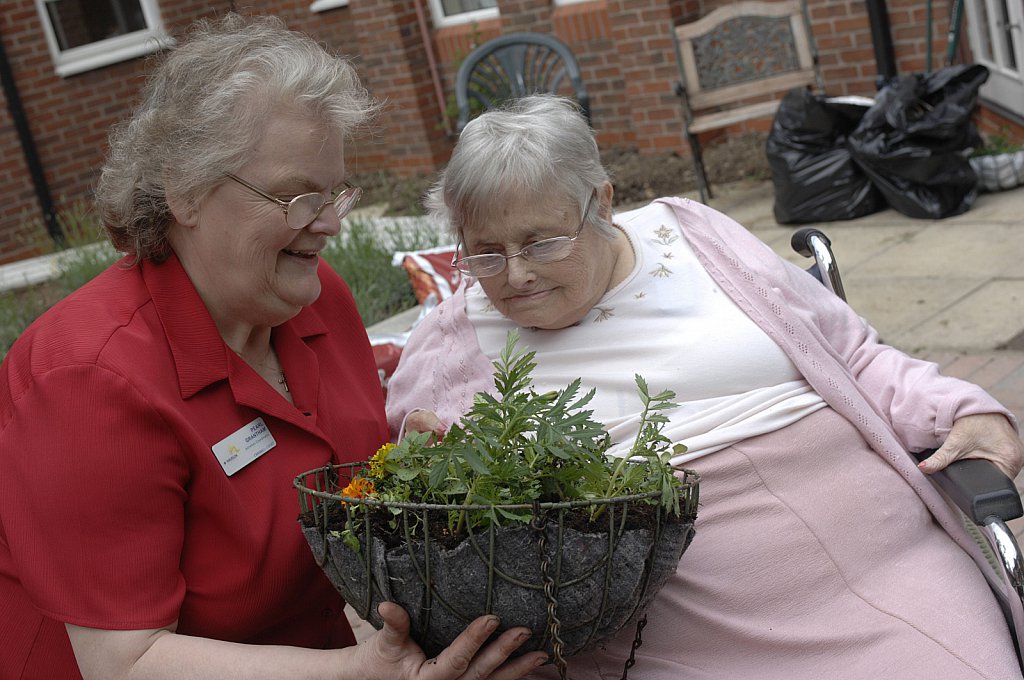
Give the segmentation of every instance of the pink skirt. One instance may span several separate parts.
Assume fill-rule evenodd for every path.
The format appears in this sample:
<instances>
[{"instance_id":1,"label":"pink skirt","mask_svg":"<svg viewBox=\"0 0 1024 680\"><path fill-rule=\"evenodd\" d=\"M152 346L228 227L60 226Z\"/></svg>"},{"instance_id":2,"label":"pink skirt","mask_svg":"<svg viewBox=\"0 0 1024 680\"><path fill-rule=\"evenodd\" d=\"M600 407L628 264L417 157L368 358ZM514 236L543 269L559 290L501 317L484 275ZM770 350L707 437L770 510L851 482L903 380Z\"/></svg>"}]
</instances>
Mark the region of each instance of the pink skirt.
<instances>
[{"instance_id":1,"label":"pink skirt","mask_svg":"<svg viewBox=\"0 0 1024 680\"><path fill-rule=\"evenodd\" d=\"M701 475L701 501L694 539L677 570L648 611L648 622L629 677L637 680L826 678L830 680L900 679L1021 678L1014 647L999 607L976 565L935 522L916 494L846 420L827 407L780 431L756 437L690 463ZM632 626L602 648L568 660L568 677L574 680L620 679L636 631ZM558 678L557 669L548 664L530 678Z\"/></svg>"}]
</instances>

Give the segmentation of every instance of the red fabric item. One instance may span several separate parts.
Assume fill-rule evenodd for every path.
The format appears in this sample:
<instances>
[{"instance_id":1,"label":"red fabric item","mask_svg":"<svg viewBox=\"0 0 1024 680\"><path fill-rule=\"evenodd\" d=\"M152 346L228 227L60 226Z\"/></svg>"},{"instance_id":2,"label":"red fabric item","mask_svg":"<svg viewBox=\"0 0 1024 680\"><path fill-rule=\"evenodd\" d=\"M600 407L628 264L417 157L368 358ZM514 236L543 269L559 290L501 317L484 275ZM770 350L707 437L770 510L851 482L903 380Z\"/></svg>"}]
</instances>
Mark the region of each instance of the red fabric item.
<instances>
[{"instance_id":1,"label":"red fabric item","mask_svg":"<svg viewBox=\"0 0 1024 680\"><path fill-rule=\"evenodd\" d=\"M107 629L149 629L179 621L178 633L242 642L322 647L354 643L341 599L314 561L297 522L300 504L291 480L300 473L329 463L367 459L388 436L374 359L349 290L333 271L321 261L322 294L317 302L274 331L274 340L295 404L291 405L227 347L177 259L162 264L116 265L46 313L16 342L0 370L0 634L0 665L4 678L79 678L61 622ZM277 445L230 477L225 474L211 447L258 418L263 419Z\"/></svg>"},{"instance_id":2,"label":"red fabric item","mask_svg":"<svg viewBox=\"0 0 1024 680\"><path fill-rule=\"evenodd\" d=\"M371 336L370 338L378 375L382 390L386 398L388 384L391 376L397 368L408 334L391 334L380 336Z\"/></svg>"},{"instance_id":3,"label":"red fabric item","mask_svg":"<svg viewBox=\"0 0 1024 680\"><path fill-rule=\"evenodd\" d=\"M407 272L418 303L423 304L432 292L435 296L438 303L452 296L461 281L461 273L451 265L456 249L454 245L448 245L422 250L396 253L393 260L400 264Z\"/></svg>"}]
</instances>

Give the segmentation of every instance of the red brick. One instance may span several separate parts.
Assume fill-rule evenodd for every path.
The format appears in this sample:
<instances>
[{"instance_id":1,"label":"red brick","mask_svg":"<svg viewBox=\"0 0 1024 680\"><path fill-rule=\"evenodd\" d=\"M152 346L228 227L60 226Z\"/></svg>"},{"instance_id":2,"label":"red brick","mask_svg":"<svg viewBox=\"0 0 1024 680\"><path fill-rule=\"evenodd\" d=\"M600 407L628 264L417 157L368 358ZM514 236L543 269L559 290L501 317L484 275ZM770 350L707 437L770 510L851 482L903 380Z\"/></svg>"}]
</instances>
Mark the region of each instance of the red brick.
<instances>
[{"instance_id":1,"label":"red brick","mask_svg":"<svg viewBox=\"0 0 1024 680\"><path fill-rule=\"evenodd\" d=\"M431 29L431 45L446 97L450 97L453 78L459 62L473 46L504 31L524 29L557 34L570 44L584 71L601 143L627 144L652 153L668 145L681 149L678 127L680 108L670 89L679 75L669 29L673 21L691 20L731 0L601 0L555 7L550 0L499 0L500 17L475 24ZM259 0L258 11L278 14L291 26L355 56L366 87L395 106L380 122L376 137L356 139L349 147L350 165L388 167L399 174L432 173L446 162L452 142L438 131L440 104L436 101L413 0L360 0L345 8L311 15L307 0ZM106 129L128 112L147 67L141 58L67 78L56 77L33 0L5 0L2 37L30 120L47 177L72 199L87 199L105 151ZM806 0L829 92L873 95L875 70L872 39L863 0ZM20 223L20 215L38 212L20 148L4 105L0 109L0 178L3 182L5 203L0 204L0 259L8 257L11 225ZM918 0L888 0L899 71L912 72L924 67L925 36L923 4ZM169 31L179 33L192 19L214 13L203 0L161 0L161 13ZM1024 139L1024 128L983 108L978 117L979 129ZM935 0L933 8L933 53L936 63L945 47L944 22L949 14L949 0Z\"/></svg>"}]
</instances>

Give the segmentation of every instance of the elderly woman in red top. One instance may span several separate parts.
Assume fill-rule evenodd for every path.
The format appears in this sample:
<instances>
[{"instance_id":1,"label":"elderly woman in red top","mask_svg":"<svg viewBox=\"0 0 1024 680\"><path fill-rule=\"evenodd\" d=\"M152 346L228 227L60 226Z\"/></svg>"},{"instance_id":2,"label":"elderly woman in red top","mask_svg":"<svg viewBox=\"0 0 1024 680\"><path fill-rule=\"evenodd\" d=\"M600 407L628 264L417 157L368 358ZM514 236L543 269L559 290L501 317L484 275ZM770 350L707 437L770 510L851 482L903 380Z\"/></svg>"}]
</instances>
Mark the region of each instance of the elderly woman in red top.
<instances>
[{"instance_id":1,"label":"elderly woman in red top","mask_svg":"<svg viewBox=\"0 0 1024 680\"><path fill-rule=\"evenodd\" d=\"M127 257L41 317L13 346L0 373L0 676L6 679L227 678L515 679L544 659L538 652L505 662L528 631L512 628L484 647L498 623L491 617L478 618L439 658L428 661L408 636L408 618L397 605L381 605L384 629L356 648L341 600L314 561L296 521L298 503L290 482L299 473L319 466L367 457L388 438L381 391L365 332L347 287L317 256L360 195L346 180L344 137L376 109L348 63L271 19L247 21L233 15L218 23L200 25L155 73L133 118L116 130L96 196L111 240Z\"/></svg>"}]
</instances>

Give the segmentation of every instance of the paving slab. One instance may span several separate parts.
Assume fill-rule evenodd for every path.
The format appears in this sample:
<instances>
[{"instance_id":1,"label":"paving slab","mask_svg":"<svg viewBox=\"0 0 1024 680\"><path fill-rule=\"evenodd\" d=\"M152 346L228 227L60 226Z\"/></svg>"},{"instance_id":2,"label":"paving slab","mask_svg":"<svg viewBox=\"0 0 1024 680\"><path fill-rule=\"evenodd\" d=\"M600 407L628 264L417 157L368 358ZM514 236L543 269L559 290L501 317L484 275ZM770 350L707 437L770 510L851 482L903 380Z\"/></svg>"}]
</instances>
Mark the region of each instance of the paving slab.
<instances>
[{"instance_id":1,"label":"paving slab","mask_svg":"<svg viewBox=\"0 0 1024 680\"><path fill-rule=\"evenodd\" d=\"M979 222L1003 222L1011 224L1022 225L1022 203L1024 203L1024 186L1007 191L980 194L972 207L966 212L960 215L947 218L942 221L954 224L973 224Z\"/></svg>"},{"instance_id":2,"label":"paving slab","mask_svg":"<svg viewBox=\"0 0 1024 680\"><path fill-rule=\"evenodd\" d=\"M714 197L707 204L728 215L749 229L754 230L768 226L779 226L774 217L773 209L774 203L774 189L771 182L750 180L713 186ZM698 195L686 194L694 200L699 200Z\"/></svg>"},{"instance_id":3,"label":"paving slab","mask_svg":"<svg viewBox=\"0 0 1024 680\"><path fill-rule=\"evenodd\" d=\"M980 196L965 214L938 220L914 219L889 208L858 219L812 224L829 235L851 305L880 331L886 340L911 353L942 349L985 352L1005 346L1024 336L1024 288L1024 187ZM782 257L804 268L811 262L792 252L788 241L793 231L803 225L778 225L773 216L774 189L770 181L748 181L715 187L716 197L708 203L745 225Z\"/></svg>"},{"instance_id":4,"label":"paving slab","mask_svg":"<svg viewBox=\"0 0 1024 680\"><path fill-rule=\"evenodd\" d=\"M963 273L975 273L993 276L1021 274L1021 260L1024 255L1024 227L1005 223L987 223L976 221L970 224L932 224L915 232L905 240L877 254L870 261L859 264L862 274L883 274L899 270L902 274L924 276Z\"/></svg>"},{"instance_id":5,"label":"paving slab","mask_svg":"<svg viewBox=\"0 0 1024 680\"><path fill-rule=\"evenodd\" d=\"M902 244L910 242L926 226L914 224L896 224L866 223L862 225L851 223L824 224L819 227L830 239L840 271L847 277L857 273L861 267L869 264L881 255ZM902 273L902 266L886 272L890 275Z\"/></svg>"},{"instance_id":6,"label":"paving slab","mask_svg":"<svg viewBox=\"0 0 1024 680\"><path fill-rule=\"evenodd\" d=\"M992 350L1003 346L1020 332L1024 322L1024 278L1015 280L995 280L989 281L971 291L924 322L895 335L892 340L902 346L914 347L916 352L925 347L939 347L957 349L965 351Z\"/></svg>"},{"instance_id":7,"label":"paving slab","mask_svg":"<svg viewBox=\"0 0 1024 680\"><path fill-rule=\"evenodd\" d=\"M930 320L942 314L950 306L963 299L968 293L985 285L988 281L981 279L906 277L902 276L866 277L857 273L844 278L844 285L850 305L876 329L884 341L910 353L917 352L928 348L947 347L943 337L920 337L929 332L927 328L914 332Z\"/></svg>"}]
</instances>

